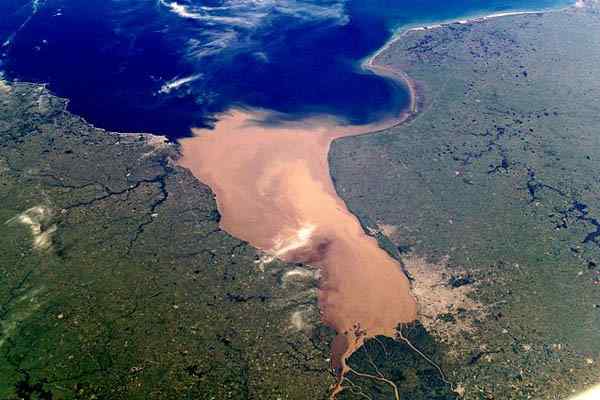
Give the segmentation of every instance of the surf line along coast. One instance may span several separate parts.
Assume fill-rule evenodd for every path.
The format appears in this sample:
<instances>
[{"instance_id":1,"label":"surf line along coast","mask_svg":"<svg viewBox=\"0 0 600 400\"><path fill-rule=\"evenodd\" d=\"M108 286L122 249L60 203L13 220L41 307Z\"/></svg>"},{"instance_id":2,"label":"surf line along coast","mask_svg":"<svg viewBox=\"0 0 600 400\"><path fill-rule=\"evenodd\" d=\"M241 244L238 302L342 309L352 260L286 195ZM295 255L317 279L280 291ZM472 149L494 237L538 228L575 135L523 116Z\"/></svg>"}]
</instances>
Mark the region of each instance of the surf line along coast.
<instances>
[{"instance_id":1,"label":"surf line along coast","mask_svg":"<svg viewBox=\"0 0 600 400\"><path fill-rule=\"evenodd\" d=\"M193 137L180 139L181 157L178 162L214 191L221 216L220 228L274 257L290 262L310 264L320 270L318 298L322 321L337 332L331 348L332 367L338 376L338 383L331 393L333 398L342 388L343 375L349 370L345 360L368 338L380 335L395 337L398 324L413 322L416 318L416 302L410 292L410 285L398 262L379 247L376 239L366 234L359 222L336 193L329 170L328 155L331 144L335 139L378 131L403 122L417 111L414 85L405 74L375 63L376 55L363 64L365 68L408 87L411 97L408 107L395 117L377 123L361 125L348 125L328 116L307 118L300 121L284 122L276 125L263 123L271 115L268 111L236 108L220 115L213 129L193 129Z\"/></svg>"}]
</instances>

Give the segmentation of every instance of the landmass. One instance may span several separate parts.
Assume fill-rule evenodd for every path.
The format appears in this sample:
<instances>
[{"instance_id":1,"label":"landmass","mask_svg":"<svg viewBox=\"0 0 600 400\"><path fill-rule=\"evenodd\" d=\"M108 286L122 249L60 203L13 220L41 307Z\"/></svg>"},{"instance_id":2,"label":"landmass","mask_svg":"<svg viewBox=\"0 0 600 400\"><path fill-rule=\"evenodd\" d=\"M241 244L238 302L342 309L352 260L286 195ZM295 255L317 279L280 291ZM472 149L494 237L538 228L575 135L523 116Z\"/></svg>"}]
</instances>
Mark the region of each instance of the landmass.
<instances>
[{"instance_id":1,"label":"landmass","mask_svg":"<svg viewBox=\"0 0 600 400\"><path fill-rule=\"evenodd\" d=\"M98 129L66 110L66 101L52 95L41 85L2 82L0 89L0 309L0 399L313 399L326 398L335 379L329 371L329 344L333 334L316 320L311 330L297 329L290 318L290 310L312 310L317 300L306 296L318 284L310 274L284 279L285 273L299 267L275 261L263 272L257 262L263 254L219 229L220 217L212 192L172 160L178 157L177 146L150 134L118 134Z\"/></svg>"},{"instance_id":2,"label":"landmass","mask_svg":"<svg viewBox=\"0 0 600 400\"><path fill-rule=\"evenodd\" d=\"M600 11L595 3L585 2L565 11L508 16L411 31L391 43L371 61L381 68L410 76L417 96L405 123L373 134L337 139L328 156L336 189L363 226L389 254L402 262L420 306L417 323L398 326L398 337L373 337L351 356L339 399L563 399L600 382L600 280L599 141ZM330 346L335 334L318 319L316 290L318 274L307 264L270 260L268 268L261 268L265 254L219 229L220 216L212 191L177 163L179 147L152 134L120 134L99 129L67 111L67 101L54 96L42 85L0 81L0 384L1 399L328 399L336 379L330 365Z\"/></svg>"},{"instance_id":3,"label":"landmass","mask_svg":"<svg viewBox=\"0 0 600 400\"><path fill-rule=\"evenodd\" d=\"M567 10L499 17L418 29L402 34L371 60L383 68L403 71L416 83L418 113L405 123L378 133L335 140L330 153L330 163L337 191L362 222L365 230L379 239L382 246L403 262L419 304L419 319L437 344L438 353L429 356L440 367L456 394L467 399L561 399L600 382L598 370L600 343L600 248L598 196L600 192L598 127L600 123L598 108L600 64L600 13L597 2L582 2ZM377 399L376 390L389 390L389 385L376 377L384 377L407 389L413 373L388 355L384 363L371 363L382 358L386 348L373 341L349 360L351 366L372 376L355 375L353 392L347 390L342 398L361 398L363 393Z\"/></svg>"}]
</instances>

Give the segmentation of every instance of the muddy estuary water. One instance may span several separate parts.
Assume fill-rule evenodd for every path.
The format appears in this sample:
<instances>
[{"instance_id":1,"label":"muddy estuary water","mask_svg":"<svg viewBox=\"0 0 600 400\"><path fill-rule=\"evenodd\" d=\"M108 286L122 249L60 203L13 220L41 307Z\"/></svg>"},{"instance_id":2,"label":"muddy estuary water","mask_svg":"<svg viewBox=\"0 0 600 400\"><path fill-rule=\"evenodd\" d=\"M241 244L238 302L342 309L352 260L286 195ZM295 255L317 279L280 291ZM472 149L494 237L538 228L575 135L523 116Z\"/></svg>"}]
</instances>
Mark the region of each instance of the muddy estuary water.
<instances>
[{"instance_id":1,"label":"muddy estuary water","mask_svg":"<svg viewBox=\"0 0 600 400\"><path fill-rule=\"evenodd\" d=\"M381 249L374 238L365 234L359 222L336 193L328 167L328 152L333 139L370 132L401 122L407 114L378 124L355 126L345 126L329 118L312 118L297 122L268 124L269 112L233 109L220 116L214 130L195 129L193 137L180 140L182 153L180 164L190 169L196 177L213 188L222 215L221 228L273 256L289 262L301 262L320 268L319 303L322 321L338 333L332 347L332 366L341 377L346 369L345 359L360 346L365 338L377 335L394 336L398 324L414 321L416 317L416 303L410 292L409 283L398 262Z\"/></svg>"}]
</instances>

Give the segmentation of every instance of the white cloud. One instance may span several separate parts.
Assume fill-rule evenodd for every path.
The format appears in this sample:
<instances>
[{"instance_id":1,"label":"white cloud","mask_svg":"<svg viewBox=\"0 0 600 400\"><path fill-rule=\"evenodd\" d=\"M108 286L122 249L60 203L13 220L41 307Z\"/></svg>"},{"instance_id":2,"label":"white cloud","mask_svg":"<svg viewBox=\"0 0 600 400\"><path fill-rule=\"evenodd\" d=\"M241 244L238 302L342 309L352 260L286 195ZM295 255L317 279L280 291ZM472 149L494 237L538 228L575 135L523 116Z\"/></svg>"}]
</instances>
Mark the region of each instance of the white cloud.
<instances>
[{"instance_id":1,"label":"white cloud","mask_svg":"<svg viewBox=\"0 0 600 400\"><path fill-rule=\"evenodd\" d=\"M244 13L230 13L227 7L196 7L184 5L176 2L168 2L161 0L160 3L166 6L174 13L184 18L196 20L204 22L210 25L215 25L226 24L230 26L236 26L244 28L250 28L255 26L258 21L266 16L263 12L248 10Z\"/></svg>"},{"instance_id":2,"label":"white cloud","mask_svg":"<svg viewBox=\"0 0 600 400\"><path fill-rule=\"evenodd\" d=\"M163 94L167 94L176 89L186 84L194 81L201 78L203 74L197 74L181 78L177 77L170 80L163 84L159 92L159 93Z\"/></svg>"},{"instance_id":3,"label":"white cloud","mask_svg":"<svg viewBox=\"0 0 600 400\"><path fill-rule=\"evenodd\" d=\"M596 400L600 399L600 385L598 385L586 391L571 398L570 400Z\"/></svg>"},{"instance_id":4,"label":"white cloud","mask_svg":"<svg viewBox=\"0 0 600 400\"><path fill-rule=\"evenodd\" d=\"M184 0L175 1L163 0L158 0L158 4L166 8L172 13L189 20L198 21L200 29L195 37L189 39L189 56L198 59L219 53L227 49L233 50L248 47L254 42L252 35L274 23L281 17L294 17L298 22L325 21L339 25L346 24L349 19L345 9L345 0L318 1L314 0L224 0L219 6L203 6L190 4Z\"/></svg>"},{"instance_id":5,"label":"white cloud","mask_svg":"<svg viewBox=\"0 0 600 400\"><path fill-rule=\"evenodd\" d=\"M49 208L42 205L31 208L13 218L12 218L5 222L8 224L16 222L30 227L31 233L33 237L33 245L34 249L41 251L50 249L53 236L57 229L56 224L49 224L53 216L53 211Z\"/></svg>"},{"instance_id":6,"label":"white cloud","mask_svg":"<svg viewBox=\"0 0 600 400\"><path fill-rule=\"evenodd\" d=\"M192 38L188 40L188 55L192 58L197 59L216 54L225 49L233 47L235 43L239 43L239 34L235 31L231 29L218 32L208 32L204 34L203 40Z\"/></svg>"},{"instance_id":7,"label":"white cloud","mask_svg":"<svg viewBox=\"0 0 600 400\"><path fill-rule=\"evenodd\" d=\"M309 0L225 0L221 6L196 6L165 0L159 0L159 3L168 8L174 13L184 18L193 19L206 22L225 23L244 27L255 26L263 20L278 13L306 20L330 19L342 24L348 22L348 17L345 12L345 0L333 0L326 2L317 2Z\"/></svg>"}]
</instances>

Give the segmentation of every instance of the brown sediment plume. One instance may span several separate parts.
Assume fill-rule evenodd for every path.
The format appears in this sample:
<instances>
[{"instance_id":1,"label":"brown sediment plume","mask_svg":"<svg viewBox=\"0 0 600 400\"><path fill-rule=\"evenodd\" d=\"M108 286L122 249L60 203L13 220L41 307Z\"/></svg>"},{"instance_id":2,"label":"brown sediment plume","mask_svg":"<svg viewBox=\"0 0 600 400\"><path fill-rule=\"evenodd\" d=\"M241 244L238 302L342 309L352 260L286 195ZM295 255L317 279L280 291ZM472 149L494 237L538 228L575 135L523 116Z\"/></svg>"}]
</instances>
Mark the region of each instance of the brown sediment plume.
<instances>
[{"instance_id":1,"label":"brown sediment plume","mask_svg":"<svg viewBox=\"0 0 600 400\"><path fill-rule=\"evenodd\" d=\"M346 369L345 361L362 343L365 338L377 335L394 336L398 324L414 321L416 315L416 304L411 294L408 281L397 262L379 247L375 239L365 234L357 218L349 212L344 203L337 195L330 176L327 157L331 142L336 138L373 131L398 121L389 121L385 124L362 126L342 126L334 120L325 118L311 118L298 123L285 123L272 126L261 122L269 115L262 112L236 109L222 115L213 130L195 129L193 137L181 140L182 158L178 161L214 190L222 217L221 226L224 230L273 256L291 262L305 262L319 267L322 274L319 291L319 304L323 322L338 332L332 347L332 365L341 377Z\"/></svg>"},{"instance_id":2,"label":"brown sediment plume","mask_svg":"<svg viewBox=\"0 0 600 400\"><path fill-rule=\"evenodd\" d=\"M381 249L375 239L365 233L359 222L336 193L329 171L328 154L332 141L338 138L372 132L398 124L416 112L414 89L407 77L388 68L375 66L370 61L364 66L376 73L407 82L411 95L411 103L408 109L396 118L375 124L357 126L345 125L332 118L322 117L307 118L299 122L268 123L270 115L267 111L235 109L220 115L214 129L193 129L193 137L180 140L182 156L178 164L190 169L195 176L214 190L222 218L220 222L222 229L266 252L262 267L275 257L290 262L302 262L318 267L321 273L318 298L322 321L338 333L332 344L331 365L338 377L338 382L332 391L332 399L342 390L343 375L349 370L345 360L368 338L380 335L394 337L399 324L413 322L416 317L416 303L410 291L410 285L398 262Z\"/></svg>"}]
</instances>

